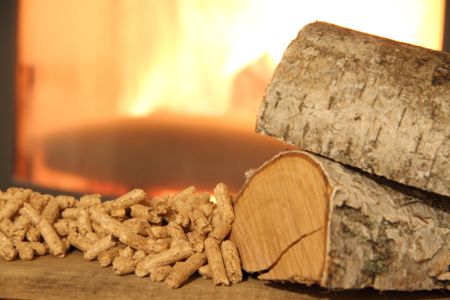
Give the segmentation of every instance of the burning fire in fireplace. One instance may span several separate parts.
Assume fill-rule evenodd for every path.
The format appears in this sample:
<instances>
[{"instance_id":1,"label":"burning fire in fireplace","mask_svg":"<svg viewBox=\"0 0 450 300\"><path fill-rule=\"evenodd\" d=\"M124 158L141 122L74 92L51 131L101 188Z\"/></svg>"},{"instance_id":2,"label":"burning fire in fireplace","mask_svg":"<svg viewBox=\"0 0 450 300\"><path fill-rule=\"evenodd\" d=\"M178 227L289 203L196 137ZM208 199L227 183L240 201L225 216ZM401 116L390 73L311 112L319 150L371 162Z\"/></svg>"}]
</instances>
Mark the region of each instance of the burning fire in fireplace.
<instances>
[{"instance_id":1,"label":"burning fire in fireplace","mask_svg":"<svg viewBox=\"0 0 450 300\"><path fill-rule=\"evenodd\" d=\"M255 117L266 86L276 65L289 42L303 25L318 19L434 49L442 49L444 1L379 1L373 2L353 1L258 1L254 0L206 1L173 0L169 1L75 1L42 0L38 1L21 1L19 7L17 98L18 115L15 172L16 179L44 187L81 192L122 193L133 186L141 186L154 193L194 184L207 190L216 182L224 180L236 191L244 181L243 172L256 166L287 146L253 134Z\"/></svg>"}]
</instances>

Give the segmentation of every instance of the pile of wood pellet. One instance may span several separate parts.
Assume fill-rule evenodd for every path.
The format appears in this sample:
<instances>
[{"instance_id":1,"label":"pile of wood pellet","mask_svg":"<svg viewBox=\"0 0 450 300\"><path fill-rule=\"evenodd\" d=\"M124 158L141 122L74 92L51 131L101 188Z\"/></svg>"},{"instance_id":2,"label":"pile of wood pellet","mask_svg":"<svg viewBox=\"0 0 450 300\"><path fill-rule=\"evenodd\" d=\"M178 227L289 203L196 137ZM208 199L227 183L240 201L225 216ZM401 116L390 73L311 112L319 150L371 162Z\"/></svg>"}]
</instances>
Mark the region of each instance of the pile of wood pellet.
<instances>
[{"instance_id":1,"label":"pile of wood pellet","mask_svg":"<svg viewBox=\"0 0 450 300\"><path fill-rule=\"evenodd\" d=\"M227 186L221 183L214 188L215 203L210 200L210 193L198 192L192 186L177 194L149 199L144 191L137 188L114 200L102 202L99 194L85 195L78 200L69 196L58 196L44 195L28 189L12 188L0 193L0 257L9 261L14 260L17 256L23 260L32 260L35 255L44 255L48 253L62 257L73 247L83 252L83 258L87 260L97 260L102 267L112 266L115 273L121 275L134 273L140 277L150 276L151 281L164 281L170 288L177 288L197 271L205 278L212 278L215 285L230 285L242 281L241 265L237 249L230 240L225 240L229 234L234 218L233 204Z\"/></svg>"}]
</instances>

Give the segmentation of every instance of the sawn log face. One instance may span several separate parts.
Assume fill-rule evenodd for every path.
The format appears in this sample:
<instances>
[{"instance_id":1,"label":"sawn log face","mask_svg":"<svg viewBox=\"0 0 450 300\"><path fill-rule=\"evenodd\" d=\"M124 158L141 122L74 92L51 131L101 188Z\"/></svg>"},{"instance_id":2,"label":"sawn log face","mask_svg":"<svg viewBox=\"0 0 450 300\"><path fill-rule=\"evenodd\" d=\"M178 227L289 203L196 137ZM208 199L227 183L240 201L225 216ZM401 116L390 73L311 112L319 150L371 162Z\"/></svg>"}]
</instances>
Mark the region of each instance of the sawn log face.
<instances>
[{"instance_id":1,"label":"sawn log face","mask_svg":"<svg viewBox=\"0 0 450 300\"><path fill-rule=\"evenodd\" d=\"M280 154L249 174L247 182L237 197L235 207L236 218L231 235L240 252L244 269L251 272L257 270L263 273L258 277L265 280L290 281L310 284L315 282L329 289L357 289L371 287L381 290L417 290L450 289L448 280L450 261L450 201L445 197L419 191L404 190L401 185L387 183L350 169L330 160L306 152L293 151ZM327 214L326 226L322 229L305 236L279 250L279 258L269 267L262 258L279 246L280 237L268 229L261 230L265 223L277 228L277 234L300 232L304 226L310 226L308 220L298 215L297 211L306 210L309 192L316 190L315 186L323 183L294 184L311 175L306 172L275 172L278 164L284 165L288 162L292 170L311 164L323 175L323 179L314 179L328 183L332 191L323 194L322 199L329 204L308 209L310 216ZM308 265L324 261L319 273L313 273ZM320 234L326 242L318 238L314 245L305 240ZM259 213L269 201L273 204L270 212ZM277 213L282 207L291 207L281 214ZM294 225L287 224L284 220L297 220ZM271 185L269 178L275 178L278 183ZM323 248L312 251L317 246ZM259 241L254 244L247 241Z\"/></svg>"}]
</instances>

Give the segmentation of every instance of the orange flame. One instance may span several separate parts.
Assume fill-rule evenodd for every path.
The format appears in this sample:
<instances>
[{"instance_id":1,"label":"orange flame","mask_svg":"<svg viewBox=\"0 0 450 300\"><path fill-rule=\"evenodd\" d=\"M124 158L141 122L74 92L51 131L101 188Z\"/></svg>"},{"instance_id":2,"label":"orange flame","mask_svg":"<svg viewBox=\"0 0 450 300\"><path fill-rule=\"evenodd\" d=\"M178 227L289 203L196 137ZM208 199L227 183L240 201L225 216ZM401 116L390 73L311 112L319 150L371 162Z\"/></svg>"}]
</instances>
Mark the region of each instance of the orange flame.
<instances>
[{"instance_id":1,"label":"orange flame","mask_svg":"<svg viewBox=\"0 0 450 300\"><path fill-rule=\"evenodd\" d=\"M117 183L95 181L60 170L53 170L46 165L44 151L46 139L57 131L65 133L70 129L77 129L88 124L103 124L122 118L149 116L159 110L205 115L221 116L223 124L230 124L230 114L239 118L242 130L253 131L255 117L266 86L287 45L305 24L319 20L394 39L435 49L442 49L445 0L382 0L376 1L342 0L293 1L287 0L174 0L170 1L148 0L95 0L28 0L20 2L19 10L18 63L18 125L16 178L44 186L81 191L121 191L126 188ZM73 152L79 151L76 146L78 141L74 138Z\"/></svg>"},{"instance_id":2,"label":"orange flame","mask_svg":"<svg viewBox=\"0 0 450 300\"><path fill-rule=\"evenodd\" d=\"M256 64L265 81L269 79L284 50L302 26L316 19L434 49L442 49L445 0L382 0L369 2L356 0L281 1L267 0L240 0L218 1L192 0L157 1L113 1L105 0L89 1L29 0L20 3L19 66L34 72L33 77L38 83L27 96L32 98L33 107L28 118L33 120L32 133L52 130L54 122L62 126L126 115L142 116L159 109L211 115L223 114L233 109L232 100L235 77L249 65ZM256 108L246 113L254 118L260 99L255 97ZM264 90L264 85L259 81L260 89ZM53 122L41 122L51 118Z\"/></svg>"},{"instance_id":3,"label":"orange flame","mask_svg":"<svg viewBox=\"0 0 450 300\"><path fill-rule=\"evenodd\" d=\"M373 2L355 0L333 1L308 1L237 0L233 1L176 1L178 18L175 22L175 29L163 29L170 35L179 28L178 47L172 48L172 44L164 44L158 49L162 56L160 60L150 66L139 76L138 95L125 100L129 113L136 115L145 115L159 108L205 114L226 113L230 108L230 94L233 79L243 68L265 56L269 59L269 68L264 70L270 74L279 61L285 48L301 27L318 19L370 33L435 49L441 49L442 45L444 1L411 0L395 1L385 0ZM145 52L137 56L144 57L149 53ZM130 10L134 4L130 2Z\"/></svg>"}]
</instances>

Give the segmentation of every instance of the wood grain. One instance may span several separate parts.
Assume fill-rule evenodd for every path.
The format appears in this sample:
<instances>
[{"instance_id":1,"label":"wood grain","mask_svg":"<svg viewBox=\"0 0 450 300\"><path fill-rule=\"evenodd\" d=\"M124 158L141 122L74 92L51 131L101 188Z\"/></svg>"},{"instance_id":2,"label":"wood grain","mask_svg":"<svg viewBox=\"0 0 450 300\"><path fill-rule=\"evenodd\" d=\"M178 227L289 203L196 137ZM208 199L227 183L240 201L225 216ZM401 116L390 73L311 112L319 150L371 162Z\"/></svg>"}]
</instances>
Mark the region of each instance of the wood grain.
<instances>
[{"instance_id":1,"label":"wood grain","mask_svg":"<svg viewBox=\"0 0 450 300\"><path fill-rule=\"evenodd\" d=\"M368 290L353 292L330 292L321 288L290 284L270 284L250 278L242 283L229 287L215 287L211 281L201 278L195 278L179 289L170 289L163 283L155 283L146 278L138 278L132 275L126 276L115 276L110 268L100 268L97 263L82 260L80 252L74 251L64 258L60 258L48 256L38 258L29 262L18 261L10 262L0 261L0 298L29 299L148 299L156 298L161 299L259 299L393 299L448 299L450 293L440 292L400 293L387 293L381 294L373 290Z\"/></svg>"},{"instance_id":2,"label":"wood grain","mask_svg":"<svg viewBox=\"0 0 450 300\"><path fill-rule=\"evenodd\" d=\"M236 218L231 237L240 248L239 250L242 260L243 268L249 272L259 272L269 269L279 260L281 253L300 239L326 227L327 210L330 188L319 168L305 160L298 158L295 154L291 156L285 154L282 159L278 159L265 165L264 170L256 173L252 176L248 186L244 188L238 197L235 207ZM320 280L323 268L325 254L322 250L313 254L315 254L308 271L313 273L311 278L306 279L311 282ZM326 238L324 232L319 250L325 248ZM301 260L299 264L292 264L293 269L305 265ZM256 256L254 251L258 251Z\"/></svg>"},{"instance_id":3,"label":"wood grain","mask_svg":"<svg viewBox=\"0 0 450 300\"><path fill-rule=\"evenodd\" d=\"M380 290L417 290L450 289L450 284L446 278L450 261L450 203L433 198L434 194L404 191L369 177L364 173L347 168L336 162L302 151L282 152L253 172L248 172L248 181L234 201L235 219L230 237L235 243L241 256L243 270L262 273L258 278L273 281L287 281L307 284L316 283L328 289L359 289L370 287Z\"/></svg>"}]
</instances>

